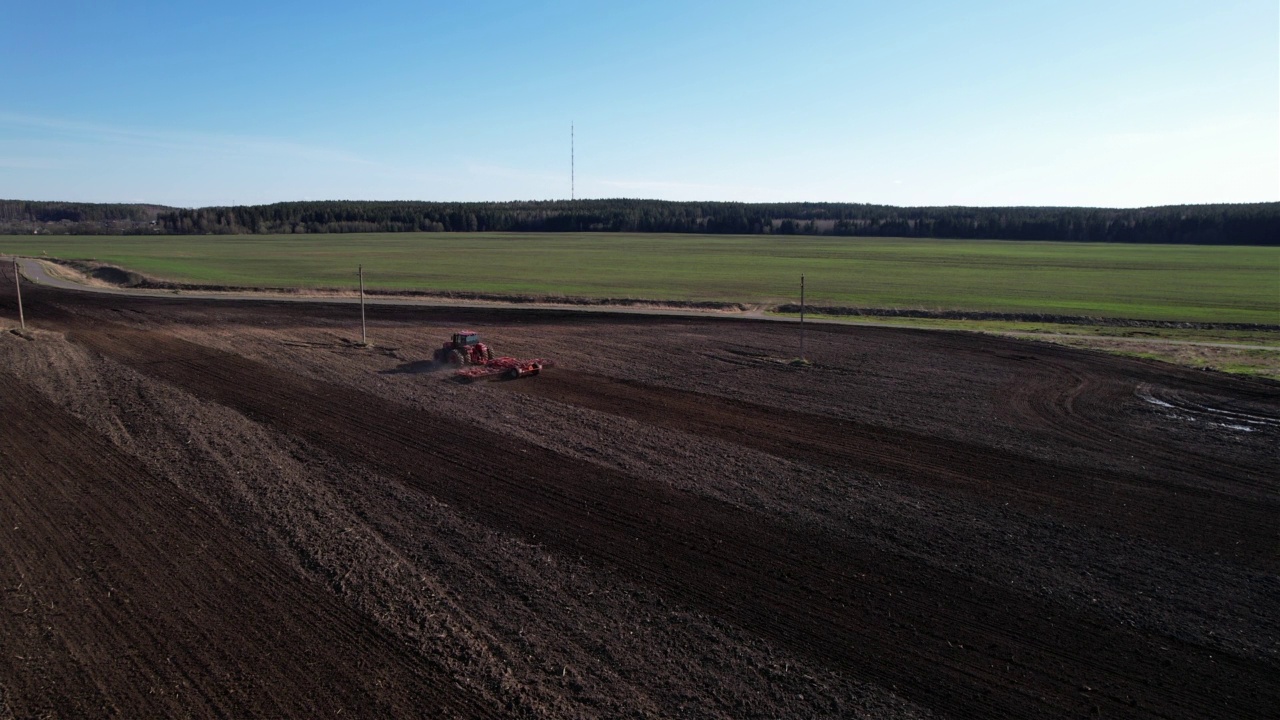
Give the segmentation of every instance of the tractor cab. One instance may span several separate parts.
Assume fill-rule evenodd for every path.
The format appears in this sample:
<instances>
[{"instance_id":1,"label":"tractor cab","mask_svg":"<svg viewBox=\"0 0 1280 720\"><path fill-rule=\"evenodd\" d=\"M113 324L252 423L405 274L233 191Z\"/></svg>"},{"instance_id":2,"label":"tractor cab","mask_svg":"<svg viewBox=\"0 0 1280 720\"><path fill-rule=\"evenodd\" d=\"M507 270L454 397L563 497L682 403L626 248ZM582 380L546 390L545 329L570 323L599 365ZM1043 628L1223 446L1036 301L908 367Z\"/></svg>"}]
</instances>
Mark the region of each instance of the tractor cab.
<instances>
[{"instance_id":1,"label":"tractor cab","mask_svg":"<svg viewBox=\"0 0 1280 720\"><path fill-rule=\"evenodd\" d=\"M480 342L478 333L468 330L463 330L452 333L450 341L444 343L442 347L436 349L433 358L436 362L458 365L473 364L483 364L492 358L492 353L485 343Z\"/></svg>"}]
</instances>

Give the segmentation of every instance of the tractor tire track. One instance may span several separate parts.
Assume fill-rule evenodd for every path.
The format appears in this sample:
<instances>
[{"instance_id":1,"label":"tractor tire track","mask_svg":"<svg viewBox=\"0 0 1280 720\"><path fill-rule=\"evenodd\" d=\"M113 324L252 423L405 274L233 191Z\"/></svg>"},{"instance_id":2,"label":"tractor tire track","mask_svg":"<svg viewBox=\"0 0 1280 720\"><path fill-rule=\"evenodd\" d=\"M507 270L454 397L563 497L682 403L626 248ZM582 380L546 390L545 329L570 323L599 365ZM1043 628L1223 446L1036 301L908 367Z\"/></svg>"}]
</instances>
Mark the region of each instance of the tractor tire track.
<instances>
[{"instance_id":1,"label":"tractor tire track","mask_svg":"<svg viewBox=\"0 0 1280 720\"><path fill-rule=\"evenodd\" d=\"M1106 377L1089 363L1066 357L1052 359L1042 358L1034 370L1008 387L1003 409L1011 420L1048 428L1053 434L1079 447L1104 455L1128 454L1153 470L1159 470L1170 491L1199 496L1198 489L1213 488L1230 495L1272 501L1277 499L1277 488L1271 469L1239 461L1235 458L1202 454L1197 447L1163 441L1110 426L1106 421L1108 410L1130 400L1143 385L1135 379ZM1203 384L1193 380L1188 385L1204 390ZM1259 395L1274 400L1277 393Z\"/></svg>"}]
</instances>

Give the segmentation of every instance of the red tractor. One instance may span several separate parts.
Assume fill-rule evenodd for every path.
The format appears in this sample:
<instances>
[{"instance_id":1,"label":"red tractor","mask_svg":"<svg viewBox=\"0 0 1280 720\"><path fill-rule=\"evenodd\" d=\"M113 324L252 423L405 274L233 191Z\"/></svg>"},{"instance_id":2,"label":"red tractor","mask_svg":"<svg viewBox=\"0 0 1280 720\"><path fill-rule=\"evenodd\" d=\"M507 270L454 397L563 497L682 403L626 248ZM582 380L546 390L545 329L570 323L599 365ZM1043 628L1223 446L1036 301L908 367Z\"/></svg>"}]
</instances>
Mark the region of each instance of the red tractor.
<instances>
[{"instance_id":1,"label":"red tractor","mask_svg":"<svg viewBox=\"0 0 1280 720\"><path fill-rule=\"evenodd\" d=\"M446 363L459 366L466 365L482 365L493 359L492 351L483 343L479 342L479 337L476 332L465 330L454 333L450 341L444 343L442 347L435 350L433 358L437 363Z\"/></svg>"}]
</instances>

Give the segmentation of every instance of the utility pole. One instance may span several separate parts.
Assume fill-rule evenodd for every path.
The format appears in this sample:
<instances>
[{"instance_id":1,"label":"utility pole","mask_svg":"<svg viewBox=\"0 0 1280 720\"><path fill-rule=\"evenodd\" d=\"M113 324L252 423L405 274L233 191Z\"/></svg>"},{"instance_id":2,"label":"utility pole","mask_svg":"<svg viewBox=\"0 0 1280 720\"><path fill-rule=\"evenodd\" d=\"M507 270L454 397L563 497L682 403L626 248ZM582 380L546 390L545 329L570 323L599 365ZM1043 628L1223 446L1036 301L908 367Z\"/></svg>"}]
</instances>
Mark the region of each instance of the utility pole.
<instances>
[{"instance_id":1,"label":"utility pole","mask_svg":"<svg viewBox=\"0 0 1280 720\"><path fill-rule=\"evenodd\" d=\"M20 278L18 261L16 256L13 261L13 267L15 278L15 287L17 294L17 299L20 322L21 329L25 331L25 321L23 311L20 284Z\"/></svg>"},{"instance_id":2,"label":"utility pole","mask_svg":"<svg viewBox=\"0 0 1280 720\"><path fill-rule=\"evenodd\" d=\"M358 269L360 292L360 304L362 331L362 346L368 346L365 314L363 272L361 264Z\"/></svg>"},{"instance_id":3,"label":"utility pole","mask_svg":"<svg viewBox=\"0 0 1280 720\"><path fill-rule=\"evenodd\" d=\"M575 148L574 143L575 139L574 126L571 121L571 202L576 199L576 189L575 184L576 180L575 175Z\"/></svg>"},{"instance_id":4,"label":"utility pole","mask_svg":"<svg viewBox=\"0 0 1280 720\"><path fill-rule=\"evenodd\" d=\"M805 312L805 278L802 273L801 280L801 302L800 325L800 359L805 360L805 330L804 326Z\"/></svg>"}]
</instances>

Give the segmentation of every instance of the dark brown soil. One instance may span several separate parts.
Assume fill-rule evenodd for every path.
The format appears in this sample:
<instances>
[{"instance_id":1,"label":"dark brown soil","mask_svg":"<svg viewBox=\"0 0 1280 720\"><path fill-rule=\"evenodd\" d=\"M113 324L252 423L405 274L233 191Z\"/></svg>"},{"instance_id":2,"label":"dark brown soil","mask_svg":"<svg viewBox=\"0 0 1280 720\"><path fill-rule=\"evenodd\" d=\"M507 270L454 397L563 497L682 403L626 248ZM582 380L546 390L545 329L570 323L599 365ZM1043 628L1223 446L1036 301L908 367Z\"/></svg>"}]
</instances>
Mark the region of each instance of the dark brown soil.
<instances>
[{"instance_id":1,"label":"dark brown soil","mask_svg":"<svg viewBox=\"0 0 1280 720\"><path fill-rule=\"evenodd\" d=\"M1150 320L1126 318L1079 316L1043 313L1015 313L982 311L932 310L897 308L877 308L830 306L808 306L804 308L798 304L790 303L777 306L775 311L783 313L799 313L806 309L809 313L833 316L855 316L946 319L955 320L981 320L1123 327L1136 327L1184 329L1251 330L1280 331L1280 325L1252 323L1220 323Z\"/></svg>"},{"instance_id":2,"label":"dark brown soil","mask_svg":"<svg viewBox=\"0 0 1280 720\"><path fill-rule=\"evenodd\" d=\"M369 348L358 348L359 318L343 305L110 298L32 288L26 295L33 340L0 333L0 496L12 517L5 519L0 580L11 621L0 625L0 715L343 716L688 717L1274 717L1280 705L1280 389L1275 385L1038 344L965 334L831 326L809 331L810 366L790 365L795 330L775 323L526 310L371 307ZM558 366L528 380L461 385L423 360L455 326L478 330L505 355L554 357Z\"/></svg>"}]
</instances>

